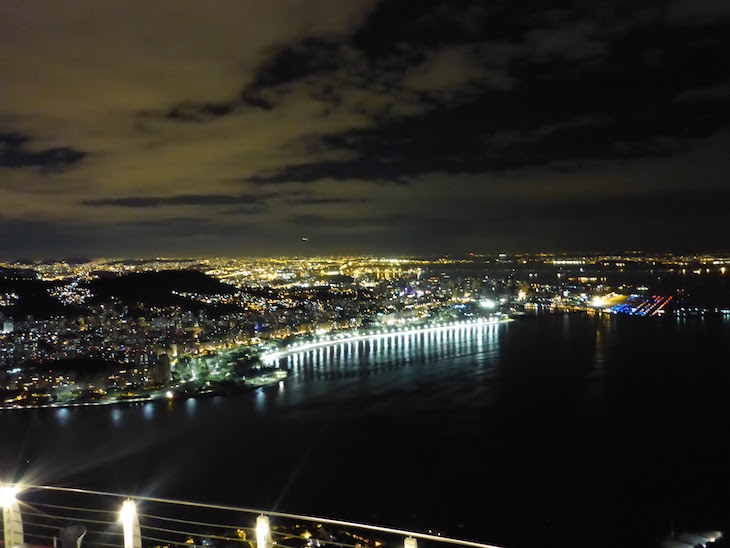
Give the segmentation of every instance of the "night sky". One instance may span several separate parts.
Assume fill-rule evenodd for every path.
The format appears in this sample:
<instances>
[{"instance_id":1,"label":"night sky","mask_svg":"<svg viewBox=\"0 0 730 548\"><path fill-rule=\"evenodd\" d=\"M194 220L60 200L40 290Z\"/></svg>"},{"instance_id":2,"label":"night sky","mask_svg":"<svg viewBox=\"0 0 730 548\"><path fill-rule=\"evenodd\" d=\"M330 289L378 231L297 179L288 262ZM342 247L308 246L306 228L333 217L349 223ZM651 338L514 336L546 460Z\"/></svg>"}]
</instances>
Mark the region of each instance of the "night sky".
<instances>
[{"instance_id":1,"label":"night sky","mask_svg":"<svg viewBox=\"0 0 730 548\"><path fill-rule=\"evenodd\" d=\"M224 0L80 1L5 1L0 11L0 259L97 256L259 255L340 253L425 254L644 249L648 250L713 251L727 249L730 191L730 4L727 0L605 1L487 1Z\"/></svg>"}]
</instances>

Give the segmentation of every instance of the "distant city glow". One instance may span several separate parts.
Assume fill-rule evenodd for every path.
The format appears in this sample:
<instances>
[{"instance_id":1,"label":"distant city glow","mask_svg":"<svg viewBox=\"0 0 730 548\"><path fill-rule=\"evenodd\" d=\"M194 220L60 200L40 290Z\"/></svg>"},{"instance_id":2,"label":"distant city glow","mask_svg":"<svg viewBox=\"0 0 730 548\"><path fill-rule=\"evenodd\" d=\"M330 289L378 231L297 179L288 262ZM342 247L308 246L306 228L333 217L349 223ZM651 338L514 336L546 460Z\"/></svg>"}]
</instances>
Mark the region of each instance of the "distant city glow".
<instances>
[{"instance_id":1,"label":"distant city glow","mask_svg":"<svg viewBox=\"0 0 730 548\"><path fill-rule=\"evenodd\" d=\"M358 341L390 343L397 334L459 328L461 322L504 320L512 315L575 312L653 316L730 315L726 303L696 303L679 285L656 295L657 282L678 273L702 275L702 283L714 284L717 274L725 274L730 257L714 255L633 254L623 255L554 256L549 254L433 259L418 258L394 259L364 256L300 257L268 259L155 259L127 262L102 259L75 264L64 262L0 264L8 273L20 268L29 272L21 279L6 275L9 284L0 297L0 408L52 408L185 398L203 390L207 393L278 383L281 379L267 368L279 368L276 358L346 342L356 347ZM175 304L150 307L143 318L129 313L128 304L97 284L102 272L111 285L158 278L171 285L169 294ZM25 304L13 286L18 281L48 289L52 305L79 307L79 319L62 316L35 318L17 313ZM90 358L108 363L103 375L91 376L84 372L56 369L55 363ZM615 275L642 265L640 271L653 273L655 280ZM192 286L178 287L177 270L196 282ZM222 315L192 312L200 307L221 311ZM94 300L82 299L80 294L93 288Z\"/></svg>"}]
</instances>

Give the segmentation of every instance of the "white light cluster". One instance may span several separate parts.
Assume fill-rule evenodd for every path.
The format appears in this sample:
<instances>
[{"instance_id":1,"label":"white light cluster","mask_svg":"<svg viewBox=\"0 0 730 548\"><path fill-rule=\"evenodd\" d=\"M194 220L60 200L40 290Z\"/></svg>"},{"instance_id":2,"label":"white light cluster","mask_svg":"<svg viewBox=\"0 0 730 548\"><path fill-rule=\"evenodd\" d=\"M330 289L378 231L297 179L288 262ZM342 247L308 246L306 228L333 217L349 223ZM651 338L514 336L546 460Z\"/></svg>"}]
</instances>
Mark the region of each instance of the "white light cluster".
<instances>
[{"instance_id":1,"label":"white light cluster","mask_svg":"<svg viewBox=\"0 0 730 548\"><path fill-rule=\"evenodd\" d=\"M271 363L283 357L293 353L299 353L308 350L341 344L347 342L355 342L390 338L417 333L429 333L457 329L467 327L494 325L511 320L509 318L485 319L481 318L476 320L469 320L447 323L438 323L430 325L422 325L402 330L390 329L380 330L363 334L354 333L329 336L307 343L295 342L283 350L265 353L260 356L265 363Z\"/></svg>"}]
</instances>

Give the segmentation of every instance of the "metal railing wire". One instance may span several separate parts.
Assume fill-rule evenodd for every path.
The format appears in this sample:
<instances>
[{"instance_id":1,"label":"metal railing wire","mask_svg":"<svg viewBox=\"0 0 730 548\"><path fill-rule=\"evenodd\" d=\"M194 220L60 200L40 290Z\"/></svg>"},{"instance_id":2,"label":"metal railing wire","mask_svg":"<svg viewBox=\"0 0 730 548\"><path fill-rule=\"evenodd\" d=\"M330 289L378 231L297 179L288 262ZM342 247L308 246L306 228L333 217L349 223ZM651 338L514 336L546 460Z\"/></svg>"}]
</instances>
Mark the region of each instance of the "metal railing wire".
<instances>
[{"instance_id":1,"label":"metal railing wire","mask_svg":"<svg viewBox=\"0 0 730 548\"><path fill-rule=\"evenodd\" d=\"M16 498L22 519L24 544L40 546L60 546L59 531L72 524L81 524L88 529L81 548L165 548L237 548L247 544L252 548L400 548L417 548L415 538L430 543L458 545L467 548L499 548L495 545L388 527L307 515L147 496L128 496L117 493L76 488L34 485L22 485ZM124 501L134 501L137 538L127 537L120 513ZM257 516L266 516L268 546L257 546L261 540ZM268 518L273 520L269 529Z\"/></svg>"}]
</instances>

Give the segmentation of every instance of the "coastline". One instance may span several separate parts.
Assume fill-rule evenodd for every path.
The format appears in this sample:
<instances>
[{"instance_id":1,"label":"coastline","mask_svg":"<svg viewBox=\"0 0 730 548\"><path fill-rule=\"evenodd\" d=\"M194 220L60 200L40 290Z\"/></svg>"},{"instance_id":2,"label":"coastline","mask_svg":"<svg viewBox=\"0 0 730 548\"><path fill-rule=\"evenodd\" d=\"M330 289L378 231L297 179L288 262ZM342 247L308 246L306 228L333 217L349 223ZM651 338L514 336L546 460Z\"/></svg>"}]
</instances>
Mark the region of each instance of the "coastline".
<instances>
[{"instance_id":1,"label":"coastline","mask_svg":"<svg viewBox=\"0 0 730 548\"><path fill-rule=\"evenodd\" d=\"M309 342L295 342L283 349L262 354L260 357L263 364L270 365L284 357L313 349L334 346L346 343L369 341L422 333L426 334L463 328L476 328L512 322L514 318L507 316L496 318L483 318L468 320L419 325L407 328L382 328L369 330L366 334L356 331L342 332ZM150 394L124 398L117 397L99 401L87 402L50 403L31 405L0 405L0 411L7 411L107 406L112 405L146 403L184 399L206 398L247 392L277 384L285 380L287 375L247 381L234 389L230 387L224 388L206 387L205 389L189 392L181 391L179 386L160 389Z\"/></svg>"},{"instance_id":2,"label":"coastline","mask_svg":"<svg viewBox=\"0 0 730 548\"><path fill-rule=\"evenodd\" d=\"M374 329L366 333L358 333L357 331L343 332L338 333L334 337L330 336L310 342L300 343L296 342L283 349L261 354L261 360L268 365L283 357L317 348L322 348L346 343L395 338L400 336L421 333L431 333L462 328L474 328L511 322L515 319L508 316L495 319L485 319L458 321L443 323L438 323L434 325L424 324L408 328Z\"/></svg>"},{"instance_id":3,"label":"coastline","mask_svg":"<svg viewBox=\"0 0 730 548\"><path fill-rule=\"evenodd\" d=\"M267 379L256 383L245 383L234 389L229 388L223 389L209 388L193 392L176 392L176 387L171 388L152 395L140 396L125 398L117 398L92 402L49 403L34 405L0 406L0 411L8 411L75 408L82 407L97 407L115 405L146 403L192 399L198 399L244 393L276 384L283 381L287 377Z\"/></svg>"}]
</instances>

